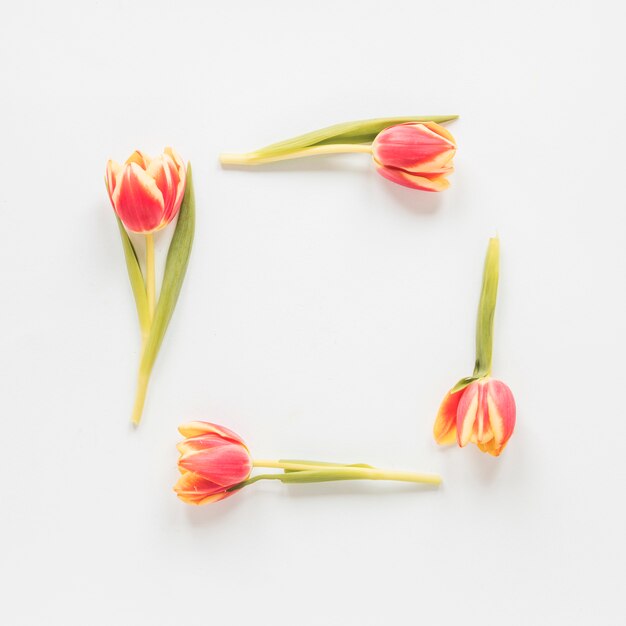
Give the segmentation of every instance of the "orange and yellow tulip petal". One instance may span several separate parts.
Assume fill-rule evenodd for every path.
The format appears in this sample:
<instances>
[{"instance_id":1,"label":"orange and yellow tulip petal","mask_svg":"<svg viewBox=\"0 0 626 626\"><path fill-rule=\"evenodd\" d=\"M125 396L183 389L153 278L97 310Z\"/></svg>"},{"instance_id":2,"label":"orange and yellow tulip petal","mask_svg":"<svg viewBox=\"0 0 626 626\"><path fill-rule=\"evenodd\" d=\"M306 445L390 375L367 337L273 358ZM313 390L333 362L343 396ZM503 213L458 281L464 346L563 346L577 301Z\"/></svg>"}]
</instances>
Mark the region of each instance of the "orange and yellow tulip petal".
<instances>
[{"instance_id":1,"label":"orange and yellow tulip petal","mask_svg":"<svg viewBox=\"0 0 626 626\"><path fill-rule=\"evenodd\" d=\"M225 491L223 486L214 483L192 472L185 472L179 479L174 488L174 490L180 499L187 503L198 505L219 501L235 493Z\"/></svg>"},{"instance_id":2,"label":"orange and yellow tulip petal","mask_svg":"<svg viewBox=\"0 0 626 626\"><path fill-rule=\"evenodd\" d=\"M447 140L452 145L456 147L456 142L452 134L448 130L447 128L435 122L429 121L427 122L423 122L423 125L433 132L437 134Z\"/></svg>"},{"instance_id":3,"label":"orange and yellow tulip petal","mask_svg":"<svg viewBox=\"0 0 626 626\"><path fill-rule=\"evenodd\" d=\"M208 447L214 447L232 445L231 441L223 438L216 434L206 434L188 438L180 442L176 446L181 455L188 455L205 449Z\"/></svg>"},{"instance_id":4,"label":"orange and yellow tulip petal","mask_svg":"<svg viewBox=\"0 0 626 626\"><path fill-rule=\"evenodd\" d=\"M442 191L448 188L450 184L445 175L437 175L430 177L423 175L415 175L400 169L377 167L378 173L387 179L402 186L423 191L436 192Z\"/></svg>"},{"instance_id":5,"label":"orange and yellow tulip petal","mask_svg":"<svg viewBox=\"0 0 626 626\"><path fill-rule=\"evenodd\" d=\"M106 174L106 185L110 200L113 202L112 197L112 193L116 186L119 175L121 171L121 168L119 164L112 160L107 161Z\"/></svg>"},{"instance_id":6,"label":"orange and yellow tulip petal","mask_svg":"<svg viewBox=\"0 0 626 626\"><path fill-rule=\"evenodd\" d=\"M140 151L136 149L128 158L124 164L129 164L134 163L140 166L143 170L147 169L151 161L151 158Z\"/></svg>"},{"instance_id":7,"label":"orange and yellow tulip petal","mask_svg":"<svg viewBox=\"0 0 626 626\"><path fill-rule=\"evenodd\" d=\"M203 421L193 421L180 425L178 429L181 435L187 438L190 438L206 434L215 434L222 438L245 445L245 443L239 435L233 431L223 426Z\"/></svg>"},{"instance_id":8,"label":"orange and yellow tulip petal","mask_svg":"<svg viewBox=\"0 0 626 626\"><path fill-rule=\"evenodd\" d=\"M457 434L456 430L457 418L457 410L460 399L462 395L462 391L453 393L448 392L439 409L435 422L433 430L434 437L436 442L441 445L451 445L457 441Z\"/></svg>"},{"instance_id":9,"label":"orange and yellow tulip petal","mask_svg":"<svg viewBox=\"0 0 626 626\"><path fill-rule=\"evenodd\" d=\"M516 419L516 407L513 395L509 387L499 380L490 379L487 385L487 405L490 428L493 434L493 449L487 450L491 455L498 456L503 450L514 431Z\"/></svg>"}]
</instances>

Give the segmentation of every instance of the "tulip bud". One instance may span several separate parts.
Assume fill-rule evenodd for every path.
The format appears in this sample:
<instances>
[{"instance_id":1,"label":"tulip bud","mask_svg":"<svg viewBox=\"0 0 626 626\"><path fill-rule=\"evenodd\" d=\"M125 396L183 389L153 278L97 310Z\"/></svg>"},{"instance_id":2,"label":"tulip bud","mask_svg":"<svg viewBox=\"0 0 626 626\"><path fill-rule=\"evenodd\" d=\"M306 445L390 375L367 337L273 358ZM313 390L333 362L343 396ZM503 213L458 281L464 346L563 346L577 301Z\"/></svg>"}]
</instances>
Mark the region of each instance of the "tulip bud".
<instances>
[{"instance_id":1,"label":"tulip bud","mask_svg":"<svg viewBox=\"0 0 626 626\"><path fill-rule=\"evenodd\" d=\"M372 143L372 154L379 173L387 179L404 186L425 191L441 191L450 186L446 176L453 172L452 161L456 151L456 145L453 136L442 126L434 122L406 123L389 127L379 133Z\"/></svg>"},{"instance_id":2,"label":"tulip bud","mask_svg":"<svg viewBox=\"0 0 626 626\"><path fill-rule=\"evenodd\" d=\"M219 501L233 494L229 489L246 480L250 475L252 464L248 449L241 438L229 429L206 422L191 422L180 427L179 431L187 438L177 446L181 455L177 464L182 475L174 488L180 499L190 504L202 504Z\"/></svg>"},{"instance_id":3,"label":"tulip bud","mask_svg":"<svg viewBox=\"0 0 626 626\"><path fill-rule=\"evenodd\" d=\"M128 230L137 233L149 233L161 229L172 221L178 213L184 195L186 178L184 165L179 155L171 148L166 148L163 154L153 159L138 151L134 152L122 166L111 160L107 163L106 176L108 192L115 212Z\"/></svg>"},{"instance_id":4,"label":"tulip bud","mask_svg":"<svg viewBox=\"0 0 626 626\"><path fill-rule=\"evenodd\" d=\"M483 451L495 456L499 456L513 433L516 417L516 407L512 392L503 382L487 377L473 382L459 391L452 391L447 394L440 408L435 422L434 431L435 440L440 444L454 443L455 438L459 446L463 447L469 443L474 443Z\"/></svg>"}]
</instances>

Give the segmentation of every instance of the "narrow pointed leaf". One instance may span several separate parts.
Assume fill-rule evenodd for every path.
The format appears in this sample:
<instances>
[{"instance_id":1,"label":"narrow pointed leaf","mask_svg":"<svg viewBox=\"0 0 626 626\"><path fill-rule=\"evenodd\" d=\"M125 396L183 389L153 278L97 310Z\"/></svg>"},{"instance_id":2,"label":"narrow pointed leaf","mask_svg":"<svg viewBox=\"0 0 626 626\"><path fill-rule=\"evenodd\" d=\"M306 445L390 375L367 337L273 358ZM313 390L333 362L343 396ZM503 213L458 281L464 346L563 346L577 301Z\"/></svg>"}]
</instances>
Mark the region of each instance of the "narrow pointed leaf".
<instances>
[{"instance_id":1,"label":"narrow pointed leaf","mask_svg":"<svg viewBox=\"0 0 626 626\"><path fill-rule=\"evenodd\" d=\"M149 313L145 282L140 267L136 252L132 243L120 219L116 217L124 252L128 274L134 297L142 335L147 335L150 325Z\"/></svg>"}]
</instances>

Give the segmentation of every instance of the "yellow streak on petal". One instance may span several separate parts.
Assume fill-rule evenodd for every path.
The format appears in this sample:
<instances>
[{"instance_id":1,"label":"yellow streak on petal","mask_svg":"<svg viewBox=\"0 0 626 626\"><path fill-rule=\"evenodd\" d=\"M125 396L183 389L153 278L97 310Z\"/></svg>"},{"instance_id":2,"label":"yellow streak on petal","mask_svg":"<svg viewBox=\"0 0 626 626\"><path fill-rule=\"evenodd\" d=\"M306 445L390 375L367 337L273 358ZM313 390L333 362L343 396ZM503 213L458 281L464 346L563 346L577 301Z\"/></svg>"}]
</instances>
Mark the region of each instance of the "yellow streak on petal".
<instances>
[{"instance_id":1,"label":"yellow streak on petal","mask_svg":"<svg viewBox=\"0 0 626 626\"><path fill-rule=\"evenodd\" d=\"M461 431L459 435L459 443L462 448L475 438L474 429L474 425L476 420L478 404L479 394L475 393L472 399L465 415L463 418Z\"/></svg>"},{"instance_id":2,"label":"yellow streak on petal","mask_svg":"<svg viewBox=\"0 0 626 626\"><path fill-rule=\"evenodd\" d=\"M440 170L450 174L453 168L449 165L455 155L456 151L455 149L449 149L439 154L429 161L423 162L419 162L409 167L402 168L417 174L421 173L430 174L438 173Z\"/></svg>"},{"instance_id":3,"label":"yellow streak on petal","mask_svg":"<svg viewBox=\"0 0 626 626\"><path fill-rule=\"evenodd\" d=\"M490 395L488 394L487 400L489 419L494 438L498 446L504 438L504 434L503 419L496 404Z\"/></svg>"},{"instance_id":4,"label":"yellow streak on petal","mask_svg":"<svg viewBox=\"0 0 626 626\"><path fill-rule=\"evenodd\" d=\"M456 142L454 138L450 132L444 127L434 122L426 122L422 124L436 134L448 141L452 146L456 146Z\"/></svg>"},{"instance_id":5,"label":"yellow streak on petal","mask_svg":"<svg viewBox=\"0 0 626 626\"><path fill-rule=\"evenodd\" d=\"M128 158L126 161L126 164L135 163L145 170L149 165L151 158L145 154L138 150L135 150Z\"/></svg>"},{"instance_id":6,"label":"yellow streak on petal","mask_svg":"<svg viewBox=\"0 0 626 626\"><path fill-rule=\"evenodd\" d=\"M113 193L113 201L115 206L118 206L120 195L127 185L128 181L126 179L128 172L130 167L130 178L135 178L134 182L142 188L144 194L151 196L157 204L163 208L164 203L163 196L154 179L149 176L140 166L133 162L128 165L125 165L122 174L119 178L115 189Z\"/></svg>"},{"instance_id":7,"label":"yellow streak on petal","mask_svg":"<svg viewBox=\"0 0 626 626\"><path fill-rule=\"evenodd\" d=\"M182 159L178 153L171 147L167 147L164 149L164 153L171 157L175 162L178 169L184 171L184 163Z\"/></svg>"},{"instance_id":8,"label":"yellow streak on petal","mask_svg":"<svg viewBox=\"0 0 626 626\"><path fill-rule=\"evenodd\" d=\"M179 433L185 437L193 437L204 434L216 432L215 428L210 424L206 422L198 421L194 421L183 424L178 427Z\"/></svg>"},{"instance_id":9,"label":"yellow streak on petal","mask_svg":"<svg viewBox=\"0 0 626 626\"><path fill-rule=\"evenodd\" d=\"M456 443L456 429L452 429L442 435L435 434L435 440L437 444L442 445L451 445Z\"/></svg>"},{"instance_id":10,"label":"yellow streak on petal","mask_svg":"<svg viewBox=\"0 0 626 626\"><path fill-rule=\"evenodd\" d=\"M428 178L424 176L413 175L401 170L397 170L402 176L414 184L431 191L442 191L446 189L450 186L450 183L445 176L439 176L432 178Z\"/></svg>"}]
</instances>

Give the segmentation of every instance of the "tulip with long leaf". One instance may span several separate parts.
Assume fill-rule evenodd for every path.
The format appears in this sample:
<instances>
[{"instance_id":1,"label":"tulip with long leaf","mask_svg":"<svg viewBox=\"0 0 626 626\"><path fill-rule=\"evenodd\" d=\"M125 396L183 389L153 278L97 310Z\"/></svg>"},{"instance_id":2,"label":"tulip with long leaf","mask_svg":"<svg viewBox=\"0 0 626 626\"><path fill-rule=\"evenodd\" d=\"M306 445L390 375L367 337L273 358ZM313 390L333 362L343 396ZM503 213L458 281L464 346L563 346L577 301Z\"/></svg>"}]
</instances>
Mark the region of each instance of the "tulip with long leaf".
<instances>
[{"instance_id":1,"label":"tulip with long leaf","mask_svg":"<svg viewBox=\"0 0 626 626\"><path fill-rule=\"evenodd\" d=\"M440 124L456 119L456 115L383 118L351 122L336 125L273 144L249 153L239 154L222 154L220 158L223 165L257 165L298 158L352 152L371 154L377 171L384 177L397 184L411 188L426 191L442 191L450 185L446 176L453 172L452 160L456 151L456 143L452 135Z\"/></svg>"},{"instance_id":2,"label":"tulip with long leaf","mask_svg":"<svg viewBox=\"0 0 626 626\"><path fill-rule=\"evenodd\" d=\"M106 186L117 217L129 277L135 300L142 337L142 345L136 394L131 421L136 425L140 422L151 372L168 325L174 310L184 278L192 246L195 224L195 203L190 165L185 166L179 155L171 148L166 148L161 156L151 158L139 151L135 151L122 166L110 159L106 169ZM177 216L178 220L169 248L160 293L157 301L155 262L155 234L173 221ZM136 249L130 235L145 238L145 259L143 272Z\"/></svg>"},{"instance_id":3,"label":"tulip with long leaf","mask_svg":"<svg viewBox=\"0 0 626 626\"><path fill-rule=\"evenodd\" d=\"M261 480L278 480L283 483L307 483L358 480L379 480L440 485L441 479L438 475L380 469L364 464L338 464L325 462L301 460L278 460L254 459L242 438L228 428L204 421L196 421L179 426L179 432L186 438L177 445L180 455L178 466L181 475L174 489L180 499L186 503L198 505L216 502L233 495L243 488ZM252 476L255 467L262 472ZM266 468L280 471L266 473Z\"/></svg>"},{"instance_id":4,"label":"tulip with long leaf","mask_svg":"<svg viewBox=\"0 0 626 626\"><path fill-rule=\"evenodd\" d=\"M476 329L476 356L475 367L472 375L462 379L447 393L440 407L433 429L435 440L442 445L457 443L462 447L473 442L482 451L495 456L500 456L514 431L516 419L516 407L513 395L509 387L501 381L491 377L493 345L493 328L499 277L499 238L491 238L486 255Z\"/></svg>"}]
</instances>

